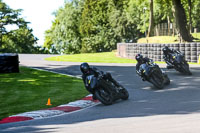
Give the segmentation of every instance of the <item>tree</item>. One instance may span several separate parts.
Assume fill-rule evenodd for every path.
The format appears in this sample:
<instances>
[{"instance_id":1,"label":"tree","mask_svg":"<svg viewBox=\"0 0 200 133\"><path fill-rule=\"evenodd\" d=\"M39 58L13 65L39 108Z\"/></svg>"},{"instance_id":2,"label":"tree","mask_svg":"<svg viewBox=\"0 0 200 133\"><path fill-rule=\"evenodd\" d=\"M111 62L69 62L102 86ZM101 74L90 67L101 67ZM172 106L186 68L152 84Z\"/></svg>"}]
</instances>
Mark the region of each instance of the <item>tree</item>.
<instances>
[{"instance_id":1,"label":"tree","mask_svg":"<svg viewBox=\"0 0 200 133\"><path fill-rule=\"evenodd\" d=\"M198 0L193 0L193 4L191 5L193 5L192 12L191 17L192 15L192 26L196 28L200 29L200 16L199 18L200 11L200 7L199 9L200 5L200 1Z\"/></svg>"},{"instance_id":2,"label":"tree","mask_svg":"<svg viewBox=\"0 0 200 133\"><path fill-rule=\"evenodd\" d=\"M0 52L15 52L22 53L20 52L26 53L35 51L34 50L34 45L37 41L38 39L34 37L34 36L32 33L32 29L28 28L27 24L29 23L24 20L24 19L20 17L20 12L22 11L21 9L15 10L14 10L10 8L4 3L0 0ZM9 25L15 25L18 27L17 29L8 31L6 27Z\"/></svg>"},{"instance_id":3,"label":"tree","mask_svg":"<svg viewBox=\"0 0 200 133\"><path fill-rule=\"evenodd\" d=\"M127 20L128 18L128 23L131 23L134 29L133 31L132 29L132 32L136 33L137 38L140 38L142 34L145 35L148 28L149 11L146 7L150 4L149 3L147 0L130 0L128 4L128 6L126 10Z\"/></svg>"},{"instance_id":4,"label":"tree","mask_svg":"<svg viewBox=\"0 0 200 133\"><path fill-rule=\"evenodd\" d=\"M192 31L192 4L191 0L188 0L188 6L189 10L188 8L189 12L189 30L191 34Z\"/></svg>"},{"instance_id":5,"label":"tree","mask_svg":"<svg viewBox=\"0 0 200 133\"><path fill-rule=\"evenodd\" d=\"M138 30L137 32L137 26L136 24L129 21L129 16L127 15L127 11L129 0L110 0L109 2L108 13L109 19L109 23L111 26L114 32L116 37L116 41L119 42L135 42L137 39Z\"/></svg>"},{"instance_id":6,"label":"tree","mask_svg":"<svg viewBox=\"0 0 200 133\"><path fill-rule=\"evenodd\" d=\"M74 0L71 2L67 2L64 7L65 8L60 8L55 14L56 17L52 24L52 25L51 29L47 30L45 34L45 47L46 47L54 51L54 52L63 53L80 53L81 45L81 37L79 29L80 29L80 22L82 10L82 1Z\"/></svg>"},{"instance_id":7,"label":"tree","mask_svg":"<svg viewBox=\"0 0 200 133\"><path fill-rule=\"evenodd\" d=\"M81 24L80 28L80 32L82 37L82 47L81 52L93 52L110 51L116 48L116 38L112 27L109 22L109 9L109 0L95 0L97 1L91 0L85 0L84 7L82 14Z\"/></svg>"},{"instance_id":8,"label":"tree","mask_svg":"<svg viewBox=\"0 0 200 133\"><path fill-rule=\"evenodd\" d=\"M149 0L150 4L150 12L149 25L148 32L147 36L149 37L154 35L153 31L154 33L154 21L153 8L153 0Z\"/></svg>"},{"instance_id":9,"label":"tree","mask_svg":"<svg viewBox=\"0 0 200 133\"><path fill-rule=\"evenodd\" d=\"M2 52L6 52L21 53L34 53L35 51L35 47L34 45L38 39L34 37L34 35L32 33L32 29L30 29L25 26L23 27L19 27L21 28L11 31L13 32L6 36L3 36L3 40L2 38L4 45L2 47Z\"/></svg>"},{"instance_id":10,"label":"tree","mask_svg":"<svg viewBox=\"0 0 200 133\"><path fill-rule=\"evenodd\" d=\"M6 35L10 33L11 32L7 31L5 26L14 24L20 27L20 26L24 26L23 25L28 23L23 20L25 19L19 18L20 12L23 10L17 9L19 10L14 10L10 8L4 3L3 4L2 0L0 0L0 47L2 44L2 39L3 35Z\"/></svg>"},{"instance_id":11,"label":"tree","mask_svg":"<svg viewBox=\"0 0 200 133\"><path fill-rule=\"evenodd\" d=\"M181 0L172 0L173 6L174 6L175 16L176 24L181 37L183 41L192 42L192 38L189 32L188 33L187 24L187 20L186 16L185 11L181 2Z\"/></svg>"}]
</instances>

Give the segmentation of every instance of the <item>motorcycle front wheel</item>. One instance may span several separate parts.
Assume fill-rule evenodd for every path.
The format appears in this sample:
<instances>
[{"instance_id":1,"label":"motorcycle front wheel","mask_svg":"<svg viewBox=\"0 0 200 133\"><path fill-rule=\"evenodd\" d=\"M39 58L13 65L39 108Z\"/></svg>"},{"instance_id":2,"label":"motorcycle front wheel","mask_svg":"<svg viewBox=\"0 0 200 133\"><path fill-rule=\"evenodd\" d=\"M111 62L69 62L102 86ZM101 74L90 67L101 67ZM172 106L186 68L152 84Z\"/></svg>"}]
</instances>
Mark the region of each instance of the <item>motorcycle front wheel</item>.
<instances>
[{"instance_id":1,"label":"motorcycle front wheel","mask_svg":"<svg viewBox=\"0 0 200 133\"><path fill-rule=\"evenodd\" d=\"M156 74L154 72L151 76L150 81L155 87L159 89L163 89L163 82L161 80L163 79L159 78L161 77Z\"/></svg>"},{"instance_id":2,"label":"motorcycle front wheel","mask_svg":"<svg viewBox=\"0 0 200 133\"><path fill-rule=\"evenodd\" d=\"M129 98L129 94L128 91L124 88L120 90L120 96L122 100L127 100Z\"/></svg>"},{"instance_id":3,"label":"motorcycle front wheel","mask_svg":"<svg viewBox=\"0 0 200 133\"><path fill-rule=\"evenodd\" d=\"M168 75L165 74L163 75L165 79L165 83L163 84L168 85L170 84L170 80L168 76Z\"/></svg>"},{"instance_id":4,"label":"motorcycle front wheel","mask_svg":"<svg viewBox=\"0 0 200 133\"><path fill-rule=\"evenodd\" d=\"M95 91L96 98L102 103L105 105L111 105L113 103L113 99L112 95L108 90L101 87L100 89L99 87L99 89Z\"/></svg>"},{"instance_id":5,"label":"motorcycle front wheel","mask_svg":"<svg viewBox=\"0 0 200 133\"><path fill-rule=\"evenodd\" d=\"M190 72L188 63L184 63L182 66L183 73L188 75L192 75L192 73Z\"/></svg>"}]
</instances>

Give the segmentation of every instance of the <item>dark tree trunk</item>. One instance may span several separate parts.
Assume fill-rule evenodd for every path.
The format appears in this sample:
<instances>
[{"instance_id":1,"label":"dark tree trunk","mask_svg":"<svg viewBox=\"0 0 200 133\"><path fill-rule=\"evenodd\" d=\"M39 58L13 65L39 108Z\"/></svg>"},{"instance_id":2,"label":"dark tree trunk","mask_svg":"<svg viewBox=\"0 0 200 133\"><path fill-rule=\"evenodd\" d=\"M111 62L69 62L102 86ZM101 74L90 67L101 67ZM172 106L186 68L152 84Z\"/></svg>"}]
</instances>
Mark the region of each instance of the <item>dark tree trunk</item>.
<instances>
[{"instance_id":1,"label":"dark tree trunk","mask_svg":"<svg viewBox=\"0 0 200 133\"><path fill-rule=\"evenodd\" d=\"M185 11L181 3L181 0L172 0L175 11L175 15L176 23L178 30L183 41L192 42L192 38L187 28L187 21Z\"/></svg>"},{"instance_id":2,"label":"dark tree trunk","mask_svg":"<svg viewBox=\"0 0 200 133\"><path fill-rule=\"evenodd\" d=\"M192 32L192 16L191 18L192 12L192 4L191 0L188 0L188 2L189 8L188 6L189 10L189 30L191 34Z\"/></svg>"},{"instance_id":3,"label":"dark tree trunk","mask_svg":"<svg viewBox=\"0 0 200 133\"><path fill-rule=\"evenodd\" d=\"M154 31L153 33L154 28L154 24L153 13L153 0L149 0L150 2L150 14L149 25L147 37L153 36L153 35Z\"/></svg>"},{"instance_id":4,"label":"dark tree trunk","mask_svg":"<svg viewBox=\"0 0 200 133\"><path fill-rule=\"evenodd\" d=\"M170 36L170 18L171 17L167 16L168 24L168 36Z\"/></svg>"}]
</instances>

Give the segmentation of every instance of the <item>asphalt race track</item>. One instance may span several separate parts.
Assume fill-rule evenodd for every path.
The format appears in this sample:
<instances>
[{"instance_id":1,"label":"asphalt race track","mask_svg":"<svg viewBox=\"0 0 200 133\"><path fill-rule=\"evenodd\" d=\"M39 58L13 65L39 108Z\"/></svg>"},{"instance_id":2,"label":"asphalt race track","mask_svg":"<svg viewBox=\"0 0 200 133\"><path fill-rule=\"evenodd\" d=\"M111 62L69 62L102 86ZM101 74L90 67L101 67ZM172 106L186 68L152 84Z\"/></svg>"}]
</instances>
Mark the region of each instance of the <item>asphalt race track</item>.
<instances>
[{"instance_id":1,"label":"asphalt race track","mask_svg":"<svg viewBox=\"0 0 200 133\"><path fill-rule=\"evenodd\" d=\"M200 67L196 65L190 65L193 76L185 76L173 70L164 69L165 65L161 65L168 75L171 81L171 84L162 90L156 90L150 83L142 81L135 73L135 64L119 64L97 63L89 63L104 71L110 72L117 81L118 81L128 89L130 96L129 100L125 101L118 101L114 104L110 106L106 106L99 104L90 108L67 114L49 118L25 121L24 122L20 122L4 124L0 124L0 132L18 133L31 132L41 133L46 132L80 133L157 133L200 133ZM64 62L55 62L57 61L49 62L42 59L46 57L53 56L55 55L37 55L21 54L19 57L21 65L53 71L77 76L81 75L79 68L80 63Z\"/></svg>"}]
</instances>

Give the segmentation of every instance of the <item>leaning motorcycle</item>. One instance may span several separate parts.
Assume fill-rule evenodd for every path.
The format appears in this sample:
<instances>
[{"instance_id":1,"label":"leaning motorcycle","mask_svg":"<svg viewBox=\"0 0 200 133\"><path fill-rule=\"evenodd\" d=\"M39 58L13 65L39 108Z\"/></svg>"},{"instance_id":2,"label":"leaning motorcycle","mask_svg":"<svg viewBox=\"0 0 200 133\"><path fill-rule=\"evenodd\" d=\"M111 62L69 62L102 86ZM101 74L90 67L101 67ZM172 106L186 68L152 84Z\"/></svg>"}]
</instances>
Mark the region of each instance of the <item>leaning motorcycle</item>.
<instances>
[{"instance_id":1,"label":"leaning motorcycle","mask_svg":"<svg viewBox=\"0 0 200 133\"><path fill-rule=\"evenodd\" d=\"M105 105L111 105L114 101L119 99L126 100L128 99L129 95L128 91L123 87L118 87L113 84L113 83L108 80L103 78L103 75L98 75L100 76L96 77L93 75L88 75L86 79L86 86L93 90L93 95L95 95L98 100Z\"/></svg>"},{"instance_id":2,"label":"leaning motorcycle","mask_svg":"<svg viewBox=\"0 0 200 133\"><path fill-rule=\"evenodd\" d=\"M156 63L150 62L152 63L147 63L141 64L139 70L138 74L142 77L143 81L147 81L153 84L156 88L161 89L163 89L164 85L168 85L170 84L170 80L167 74L159 68L159 67Z\"/></svg>"},{"instance_id":3,"label":"leaning motorcycle","mask_svg":"<svg viewBox=\"0 0 200 133\"><path fill-rule=\"evenodd\" d=\"M189 65L185 59L183 54L179 53L174 53L176 54L172 54L172 65L173 65L175 70L180 72L181 73L189 75L193 75L192 74L189 69Z\"/></svg>"}]
</instances>

